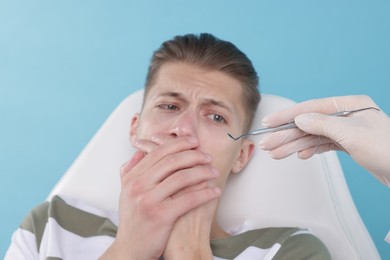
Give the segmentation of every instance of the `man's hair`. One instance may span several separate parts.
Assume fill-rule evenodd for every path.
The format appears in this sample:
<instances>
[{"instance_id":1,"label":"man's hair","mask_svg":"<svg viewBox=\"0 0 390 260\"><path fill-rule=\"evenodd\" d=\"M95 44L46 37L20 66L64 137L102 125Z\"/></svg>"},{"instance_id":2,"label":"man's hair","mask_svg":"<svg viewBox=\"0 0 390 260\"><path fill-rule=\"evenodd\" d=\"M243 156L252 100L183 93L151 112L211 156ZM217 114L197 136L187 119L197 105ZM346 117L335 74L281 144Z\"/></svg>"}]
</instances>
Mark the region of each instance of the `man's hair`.
<instances>
[{"instance_id":1,"label":"man's hair","mask_svg":"<svg viewBox=\"0 0 390 260\"><path fill-rule=\"evenodd\" d=\"M234 45L230 42L221 40L210 34L206 33L197 35L193 34L189 34L181 36L176 36L171 40L164 42L153 54L146 79L144 99L153 85L160 69L165 63L180 62L197 66L203 69L213 70L223 72L237 80L242 84L242 91L243 95L242 99L245 111L247 116L245 120L245 130L249 130L260 99L260 95L258 87L259 81L258 76L249 58Z\"/></svg>"}]
</instances>

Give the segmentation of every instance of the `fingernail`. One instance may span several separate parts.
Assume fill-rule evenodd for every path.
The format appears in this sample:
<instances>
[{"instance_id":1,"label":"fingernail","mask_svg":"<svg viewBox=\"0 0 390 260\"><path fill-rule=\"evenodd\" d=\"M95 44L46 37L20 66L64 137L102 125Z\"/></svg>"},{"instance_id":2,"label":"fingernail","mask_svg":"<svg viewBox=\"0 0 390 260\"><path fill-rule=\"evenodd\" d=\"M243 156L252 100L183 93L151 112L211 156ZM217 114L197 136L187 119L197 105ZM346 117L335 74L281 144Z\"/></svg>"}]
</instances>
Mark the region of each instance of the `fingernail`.
<instances>
[{"instance_id":1,"label":"fingernail","mask_svg":"<svg viewBox=\"0 0 390 260\"><path fill-rule=\"evenodd\" d=\"M267 127L267 125L268 127L270 122L269 121L269 117L267 116L263 118L261 122L262 124L263 125Z\"/></svg>"},{"instance_id":2,"label":"fingernail","mask_svg":"<svg viewBox=\"0 0 390 260\"><path fill-rule=\"evenodd\" d=\"M264 150L265 148L265 144L263 140L261 140L258 144L259 148Z\"/></svg>"},{"instance_id":3,"label":"fingernail","mask_svg":"<svg viewBox=\"0 0 390 260\"><path fill-rule=\"evenodd\" d=\"M138 139L136 137L132 137L131 136L130 141L132 145L137 145L138 143Z\"/></svg>"},{"instance_id":4,"label":"fingernail","mask_svg":"<svg viewBox=\"0 0 390 260\"><path fill-rule=\"evenodd\" d=\"M161 141L159 137L153 136L151 137L151 141L152 141L157 144L161 144Z\"/></svg>"},{"instance_id":5,"label":"fingernail","mask_svg":"<svg viewBox=\"0 0 390 260\"><path fill-rule=\"evenodd\" d=\"M143 144L143 140L139 138L133 138L132 141L133 145L138 147L142 145Z\"/></svg>"},{"instance_id":6,"label":"fingernail","mask_svg":"<svg viewBox=\"0 0 390 260\"><path fill-rule=\"evenodd\" d=\"M313 119L314 114L312 113L308 113L306 114L302 114L298 116L295 118L295 122L301 126L311 125L313 123L314 117Z\"/></svg>"},{"instance_id":7,"label":"fingernail","mask_svg":"<svg viewBox=\"0 0 390 260\"><path fill-rule=\"evenodd\" d=\"M215 187L213 190L215 194L219 195L220 193L221 195L221 191L219 187Z\"/></svg>"},{"instance_id":8,"label":"fingernail","mask_svg":"<svg viewBox=\"0 0 390 260\"><path fill-rule=\"evenodd\" d=\"M266 149L267 146L266 145L269 138L267 137L271 134L266 134L266 135L262 137L258 144L260 149L264 149L262 150Z\"/></svg>"}]
</instances>

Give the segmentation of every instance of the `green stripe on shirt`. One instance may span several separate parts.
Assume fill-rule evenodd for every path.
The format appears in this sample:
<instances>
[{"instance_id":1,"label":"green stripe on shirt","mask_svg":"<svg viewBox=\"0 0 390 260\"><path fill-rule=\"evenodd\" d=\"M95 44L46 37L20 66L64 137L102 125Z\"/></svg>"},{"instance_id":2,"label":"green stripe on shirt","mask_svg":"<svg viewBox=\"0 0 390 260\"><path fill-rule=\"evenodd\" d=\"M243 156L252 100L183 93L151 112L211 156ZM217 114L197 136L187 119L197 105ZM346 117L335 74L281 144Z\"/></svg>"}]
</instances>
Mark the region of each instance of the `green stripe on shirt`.
<instances>
[{"instance_id":1,"label":"green stripe on shirt","mask_svg":"<svg viewBox=\"0 0 390 260\"><path fill-rule=\"evenodd\" d=\"M110 219L87 212L67 204L64 200L57 196L55 196L50 203L46 202L33 209L23 222L20 227L31 232L35 235L38 250L39 250L46 224L49 218L53 219L64 229L82 237L89 237L106 235L112 237L116 237L117 227Z\"/></svg>"}]
</instances>

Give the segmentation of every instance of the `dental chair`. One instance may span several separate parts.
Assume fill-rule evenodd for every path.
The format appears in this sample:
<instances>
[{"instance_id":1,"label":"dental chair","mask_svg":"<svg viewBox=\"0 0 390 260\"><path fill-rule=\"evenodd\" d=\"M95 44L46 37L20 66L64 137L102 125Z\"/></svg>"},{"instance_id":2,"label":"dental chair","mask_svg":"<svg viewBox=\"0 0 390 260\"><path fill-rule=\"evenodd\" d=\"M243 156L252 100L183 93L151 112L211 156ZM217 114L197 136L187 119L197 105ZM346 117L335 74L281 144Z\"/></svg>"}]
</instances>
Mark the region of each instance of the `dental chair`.
<instances>
[{"instance_id":1,"label":"dental chair","mask_svg":"<svg viewBox=\"0 0 390 260\"><path fill-rule=\"evenodd\" d=\"M230 177L218 211L219 223L227 230L234 229L244 223L254 228L269 227L303 227L308 228L325 243L334 259L381 259L356 209L348 189L336 152L330 152L314 156L307 160L299 160L294 155L280 161L271 158L263 151L256 147L255 153L251 161L244 171ZM139 112L142 104L143 91L139 90L127 97L108 118L51 192L48 199L56 195L61 195L74 197L101 209L110 210L117 210L120 188L119 169L133 154L134 150L129 143L129 131L130 121L135 112ZM261 128L261 119L268 114L293 105L293 101L277 96L263 94L253 127ZM262 136L254 136L253 140L258 143Z\"/></svg>"}]
</instances>

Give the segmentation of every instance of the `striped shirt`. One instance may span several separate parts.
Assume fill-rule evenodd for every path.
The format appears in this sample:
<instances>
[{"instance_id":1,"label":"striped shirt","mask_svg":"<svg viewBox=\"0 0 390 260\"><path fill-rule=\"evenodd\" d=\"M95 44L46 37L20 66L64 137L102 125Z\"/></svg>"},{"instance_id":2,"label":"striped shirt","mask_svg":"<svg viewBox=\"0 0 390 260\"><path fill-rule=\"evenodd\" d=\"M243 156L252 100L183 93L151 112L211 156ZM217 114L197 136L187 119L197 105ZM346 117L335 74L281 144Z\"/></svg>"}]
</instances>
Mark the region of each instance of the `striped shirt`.
<instances>
[{"instance_id":1,"label":"striped shirt","mask_svg":"<svg viewBox=\"0 0 390 260\"><path fill-rule=\"evenodd\" d=\"M5 260L26 259L96 259L105 252L115 239L118 223L118 212L99 210L74 199L55 196L50 202L46 202L33 209L13 235L11 244L6 255ZM225 238L209 241L215 260L233 259L237 260L268 259L331 259L329 252L321 241L307 230L295 228L265 228L261 229L251 230Z\"/></svg>"}]
</instances>

